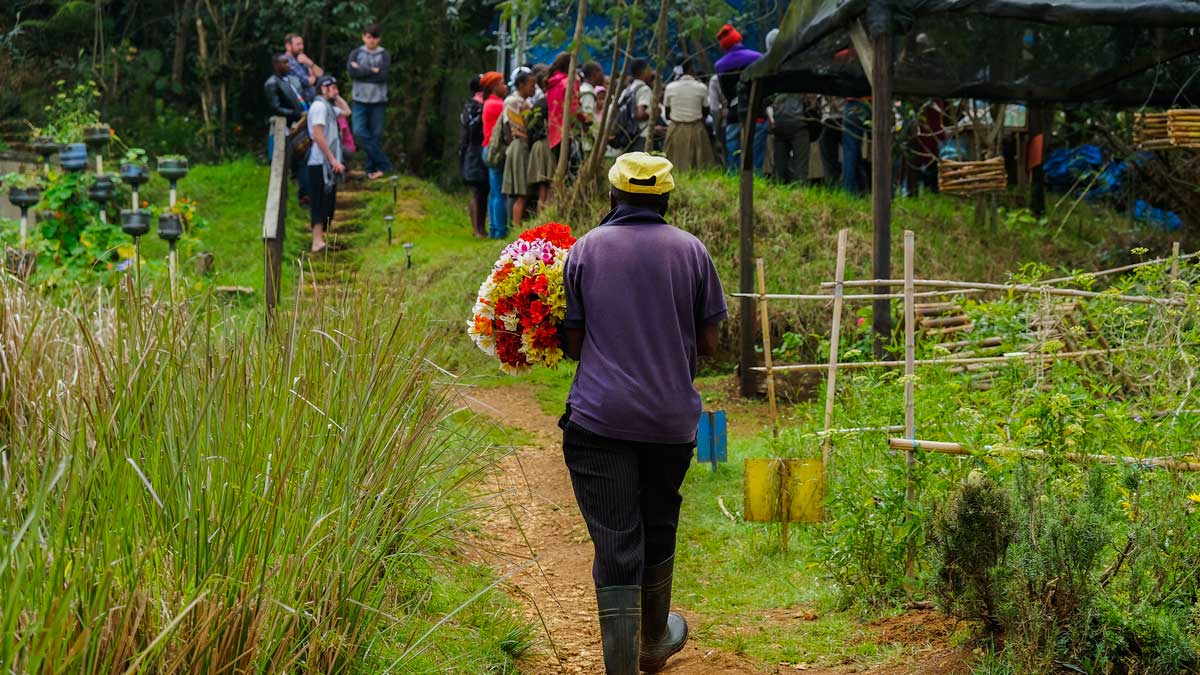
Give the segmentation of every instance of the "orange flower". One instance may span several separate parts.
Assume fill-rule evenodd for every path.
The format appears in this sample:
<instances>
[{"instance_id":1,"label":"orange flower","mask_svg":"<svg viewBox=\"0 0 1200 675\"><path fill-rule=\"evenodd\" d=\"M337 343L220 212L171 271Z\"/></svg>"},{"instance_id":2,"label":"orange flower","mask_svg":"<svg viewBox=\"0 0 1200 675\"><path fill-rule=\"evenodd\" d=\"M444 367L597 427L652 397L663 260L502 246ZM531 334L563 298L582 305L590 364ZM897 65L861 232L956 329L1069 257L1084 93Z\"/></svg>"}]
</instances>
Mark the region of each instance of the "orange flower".
<instances>
[{"instance_id":1,"label":"orange flower","mask_svg":"<svg viewBox=\"0 0 1200 675\"><path fill-rule=\"evenodd\" d=\"M487 318L481 315L476 315L474 318L474 330L478 333L484 335L490 335L493 333L492 322Z\"/></svg>"},{"instance_id":2,"label":"orange flower","mask_svg":"<svg viewBox=\"0 0 1200 675\"><path fill-rule=\"evenodd\" d=\"M143 200L141 204L142 207L145 208L149 206L148 200Z\"/></svg>"}]
</instances>

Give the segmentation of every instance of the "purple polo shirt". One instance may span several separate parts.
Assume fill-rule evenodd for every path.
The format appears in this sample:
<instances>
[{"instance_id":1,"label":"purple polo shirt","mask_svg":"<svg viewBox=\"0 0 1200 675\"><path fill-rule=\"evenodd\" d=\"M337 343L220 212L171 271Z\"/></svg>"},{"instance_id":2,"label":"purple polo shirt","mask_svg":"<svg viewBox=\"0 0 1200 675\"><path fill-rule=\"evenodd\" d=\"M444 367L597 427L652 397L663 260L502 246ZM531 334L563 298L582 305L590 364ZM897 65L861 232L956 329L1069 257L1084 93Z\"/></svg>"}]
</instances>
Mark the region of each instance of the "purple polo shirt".
<instances>
[{"instance_id":1,"label":"purple polo shirt","mask_svg":"<svg viewBox=\"0 0 1200 675\"><path fill-rule=\"evenodd\" d=\"M696 237L670 225L654 211L636 207L618 206L572 247L565 266L566 313L565 326L586 329L581 358L568 399L571 422L591 433L614 439L660 444L693 443L703 403L692 382L696 372L698 327L727 319L727 308L719 278L706 248Z\"/></svg>"},{"instance_id":2,"label":"purple polo shirt","mask_svg":"<svg viewBox=\"0 0 1200 675\"><path fill-rule=\"evenodd\" d=\"M745 47L742 43L735 45L713 65L716 73L723 73L743 70L762 57L761 53Z\"/></svg>"}]
</instances>

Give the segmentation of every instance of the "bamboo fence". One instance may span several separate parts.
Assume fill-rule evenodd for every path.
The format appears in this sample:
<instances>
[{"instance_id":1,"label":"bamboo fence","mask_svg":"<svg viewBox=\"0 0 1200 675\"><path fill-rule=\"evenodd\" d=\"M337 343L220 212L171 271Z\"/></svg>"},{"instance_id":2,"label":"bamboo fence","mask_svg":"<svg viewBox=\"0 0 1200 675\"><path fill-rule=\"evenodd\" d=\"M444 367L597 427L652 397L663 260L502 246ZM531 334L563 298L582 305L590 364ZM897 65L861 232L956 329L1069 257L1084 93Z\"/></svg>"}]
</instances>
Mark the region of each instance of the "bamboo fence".
<instances>
[{"instance_id":1,"label":"bamboo fence","mask_svg":"<svg viewBox=\"0 0 1200 675\"><path fill-rule=\"evenodd\" d=\"M832 459L832 437L845 433L859 433L878 430L874 428L833 429L838 370L849 370L904 367L905 371L905 436L915 439L915 391L913 375L917 367L941 366L964 372L987 366L1018 362L1047 364L1062 361L1101 358L1132 350L1125 347L1112 347L1102 341L1103 348L1050 352L1021 351L989 356L964 356L917 360L915 356L915 331L919 314L927 334L946 328L957 328L961 322L957 317L946 326L930 316L956 308L953 303L916 304L917 297L966 293L1002 292L1078 298L1104 298L1127 303L1178 306L1186 304L1182 300L1058 288L1052 284L1075 281L1080 275L1057 278L1036 284L1001 284L914 278L915 238L911 230L904 233L905 264L904 279L870 280L845 280L848 231L844 229L838 233L834 282L822 282L821 288L830 290L832 294L767 294L765 265L762 259L756 260L758 293L732 295L757 299L763 338L764 366L751 369L765 374L774 435L778 435L778 405L776 397L775 374L782 372L826 372L826 394L823 430L814 434L822 440L822 461L827 469ZM840 362L839 357L841 318L844 302L868 299L899 298L904 300L905 324L904 361ZM829 358L826 364L776 364L773 357L768 314L768 300L833 301ZM1093 278L1153 265L1170 264L1172 279L1178 279L1179 261L1200 257L1200 252L1180 256L1179 245L1175 244L1169 257L1084 274ZM872 286L900 286L903 293L881 295L845 294L846 289ZM963 340L943 344L948 348L982 347L994 348L1004 344L1002 339L993 337L980 341ZM944 291L915 292L917 286L944 288ZM911 467L915 448L908 448L906 463Z\"/></svg>"}]
</instances>

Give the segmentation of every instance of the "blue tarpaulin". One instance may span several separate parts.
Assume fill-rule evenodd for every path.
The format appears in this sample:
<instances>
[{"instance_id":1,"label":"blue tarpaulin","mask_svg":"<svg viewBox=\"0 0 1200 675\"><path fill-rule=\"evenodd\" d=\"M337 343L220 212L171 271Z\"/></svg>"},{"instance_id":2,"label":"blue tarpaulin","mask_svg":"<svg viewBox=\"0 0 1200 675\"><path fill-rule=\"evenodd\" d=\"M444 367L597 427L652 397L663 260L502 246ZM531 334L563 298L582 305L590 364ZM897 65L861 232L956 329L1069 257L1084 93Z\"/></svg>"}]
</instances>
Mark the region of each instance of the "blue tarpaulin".
<instances>
[{"instance_id":1,"label":"blue tarpaulin","mask_svg":"<svg viewBox=\"0 0 1200 675\"><path fill-rule=\"evenodd\" d=\"M1094 145L1084 145L1073 148L1059 148L1050 153L1043 166L1047 185L1054 190L1082 194L1088 199L1117 198L1129 189L1126 183L1132 165L1140 164L1148 157L1148 153L1139 153L1130 160L1120 161L1106 160L1100 148ZM1134 203L1134 220L1168 231L1174 231L1183 224L1178 214L1151 205L1140 199Z\"/></svg>"}]
</instances>

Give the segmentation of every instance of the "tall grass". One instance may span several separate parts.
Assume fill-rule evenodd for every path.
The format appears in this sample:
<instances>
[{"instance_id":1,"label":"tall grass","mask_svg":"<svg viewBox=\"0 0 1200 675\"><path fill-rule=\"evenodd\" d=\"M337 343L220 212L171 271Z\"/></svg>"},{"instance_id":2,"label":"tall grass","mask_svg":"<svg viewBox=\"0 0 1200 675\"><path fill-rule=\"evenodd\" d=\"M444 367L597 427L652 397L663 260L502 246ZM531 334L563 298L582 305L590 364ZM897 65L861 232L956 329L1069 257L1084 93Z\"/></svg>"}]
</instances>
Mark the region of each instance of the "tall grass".
<instances>
[{"instance_id":1,"label":"tall grass","mask_svg":"<svg viewBox=\"0 0 1200 675\"><path fill-rule=\"evenodd\" d=\"M286 673L381 672L399 668L420 652L427 625L410 619L424 591L407 582L443 547L461 500L447 499L486 462L486 439L451 419L454 411L439 372L425 357L431 346L421 317L404 316L398 298L350 292L328 307L310 305L267 330L230 318L202 301L189 308L139 302L128 290L100 303L79 301L71 309L53 306L14 283L0 280L0 672Z\"/></svg>"}]
</instances>

